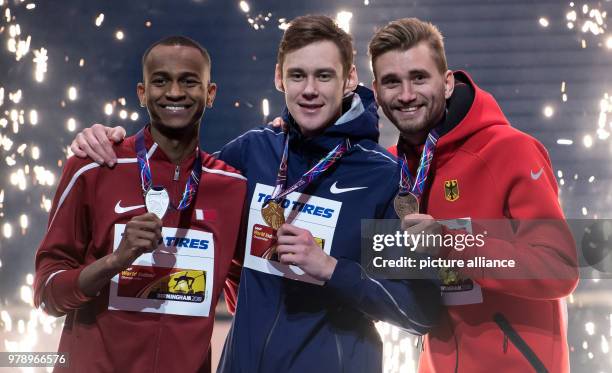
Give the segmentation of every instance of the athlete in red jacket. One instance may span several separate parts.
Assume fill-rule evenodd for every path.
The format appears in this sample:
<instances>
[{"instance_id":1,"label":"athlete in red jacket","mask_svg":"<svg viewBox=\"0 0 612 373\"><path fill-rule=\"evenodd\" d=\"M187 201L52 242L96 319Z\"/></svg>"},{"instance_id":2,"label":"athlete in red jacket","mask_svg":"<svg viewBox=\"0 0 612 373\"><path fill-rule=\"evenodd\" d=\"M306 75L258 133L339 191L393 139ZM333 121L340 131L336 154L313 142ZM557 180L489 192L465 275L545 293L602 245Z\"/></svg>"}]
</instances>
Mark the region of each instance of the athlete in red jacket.
<instances>
[{"instance_id":1,"label":"athlete in red jacket","mask_svg":"<svg viewBox=\"0 0 612 373\"><path fill-rule=\"evenodd\" d=\"M152 124L115 147L118 158L114 171L76 156L67 160L51 209L48 230L36 254L35 303L52 315L67 315L58 351L68 355L69 366L55 371L71 372L210 372L209 351L216 304L226 279L235 250L246 190L246 179L229 166L197 148L200 122L206 106L211 107L216 87L210 81L210 59L206 51L196 43L183 37L170 37L155 44L144 54L144 82L138 88L140 101L149 111Z\"/></svg>"},{"instance_id":2,"label":"athlete in red jacket","mask_svg":"<svg viewBox=\"0 0 612 373\"><path fill-rule=\"evenodd\" d=\"M401 132L398 146L389 150L396 154L405 155L412 174L416 172L424 145L435 129L439 138L433 147L434 154L425 188L420 198L420 213L405 216L403 226L416 232L432 230L437 224L431 219L500 219L495 225L513 240L487 238L482 248L444 251L440 254L449 258L469 260L478 256L490 259L513 259L520 267L506 279L501 278L502 271L486 273L482 270L468 269L459 270L460 275L473 279L476 284L442 294L448 306L447 319L426 336L419 364L419 372L526 372L530 371L569 372L569 364L566 334L566 307L563 298L571 293L577 284L576 251L558 202L556 182L546 150L537 140L511 127L493 97L476 86L466 73L448 71L441 35L433 25L413 18L391 22L375 34L369 47L375 77L374 86L378 102L387 116ZM530 224L535 219L553 219L559 223L545 226ZM513 219L517 226L512 227L501 219Z\"/></svg>"}]
</instances>

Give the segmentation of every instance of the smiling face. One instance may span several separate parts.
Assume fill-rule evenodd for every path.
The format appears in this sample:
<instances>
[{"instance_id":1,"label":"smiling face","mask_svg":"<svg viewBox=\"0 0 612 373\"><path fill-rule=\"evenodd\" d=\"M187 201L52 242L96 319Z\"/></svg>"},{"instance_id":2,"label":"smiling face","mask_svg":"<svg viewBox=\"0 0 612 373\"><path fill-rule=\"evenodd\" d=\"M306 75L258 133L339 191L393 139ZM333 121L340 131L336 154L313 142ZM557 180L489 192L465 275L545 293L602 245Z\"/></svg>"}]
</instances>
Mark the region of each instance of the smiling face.
<instances>
[{"instance_id":1,"label":"smiling face","mask_svg":"<svg viewBox=\"0 0 612 373\"><path fill-rule=\"evenodd\" d=\"M446 106L446 100L451 96L454 86L454 80L451 70L441 73L432 55L430 47L422 42L407 50L395 49L384 53L377 57L374 63L375 79L373 83L376 99L386 115L401 133L402 137L418 144L425 140L428 132L442 119Z\"/></svg>"},{"instance_id":2,"label":"smiling face","mask_svg":"<svg viewBox=\"0 0 612 373\"><path fill-rule=\"evenodd\" d=\"M317 135L337 120L342 113L342 97L355 89L357 82L357 74L353 65L348 74L344 74L340 52L338 48L332 41L325 40L309 44L299 49L289 52L285 55L281 65L276 65L275 82L277 89L284 92L287 108L297 123L303 135L310 137Z\"/></svg>"},{"instance_id":3,"label":"smiling face","mask_svg":"<svg viewBox=\"0 0 612 373\"><path fill-rule=\"evenodd\" d=\"M137 92L141 105L146 106L151 120L151 125L163 132L180 132L191 129L199 124L206 107L211 107L216 91L216 85L210 82L210 68L204 57L198 49L189 46L165 45L158 45L153 48L147 57L143 69L144 83L138 83Z\"/></svg>"}]
</instances>

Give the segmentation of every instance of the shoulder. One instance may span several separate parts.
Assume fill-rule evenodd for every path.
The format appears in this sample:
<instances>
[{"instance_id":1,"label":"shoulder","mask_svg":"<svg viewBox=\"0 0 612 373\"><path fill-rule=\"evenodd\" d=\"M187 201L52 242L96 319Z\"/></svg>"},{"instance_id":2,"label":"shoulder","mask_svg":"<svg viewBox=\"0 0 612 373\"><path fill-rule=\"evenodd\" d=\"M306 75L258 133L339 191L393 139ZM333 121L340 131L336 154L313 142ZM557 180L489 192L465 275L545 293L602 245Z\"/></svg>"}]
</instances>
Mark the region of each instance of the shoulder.
<instances>
[{"instance_id":1,"label":"shoulder","mask_svg":"<svg viewBox=\"0 0 612 373\"><path fill-rule=\"evenodd\" d=\"M282 129L269 126L270 125L261 125L257 127L245 132L239 136L227 143L224 148L230 146L234 145L238 145L250 142L256 142L268 140L273 140L279 138L283 138L283 133Z\"/></svg>"},{"instance_id":2,"label":"shoulder","mask_svg":"<svg viewBox=\"0 0 612 373\"><path fill-rule=\"evenodd\" d=\"M508 125L501 125L499 126L492 126L482 130L475 137L482 137L479 141L474 141L480 144L481 148L478 152L486 159L512 160L514 163L518 160L526 160L535 157L541 157L548 158L548 153L545 147L536 139L530 135Z\"/></svg>"},{"instance_id":3,"label":"shoulder","mask_svg":"<svg viewBox=\"0 0 612 373\"><path fill-rule=\"evenodd\" d=\"M354 153L360 157L363 157L363 161L384 167L386 166L391 167L395 167L397 164L396 156L391 153L386 149L374 142L369 140L365 141L360 141L356 143L352 144L352 149Z\"/></svg>"},{"instance_id":4,"label":"shoulder","mask_svg":"<svg viewBox=\"0 0 612 373\"><path fill-rule=\"evenodd\" d=\"M242 181L248 180L235 168L231 166L222 160L218 159L212 155L205 152L201 151L202 159L202 169L203 173L218 175L229 180Z\"/></svg>"},{"instance_id":5,"label":"shoulder","mask_svg":"<svg viewBox=\"0 0 612 373\"><path fill-rule=\"evenodd\" d=\"M79 158L75 156L70 156L65 162L62 172L62 179L69 179L74 182L76 179L85 175L92 175L98 172L100 165L88 158Z\"/></svg>"}]
</instances>

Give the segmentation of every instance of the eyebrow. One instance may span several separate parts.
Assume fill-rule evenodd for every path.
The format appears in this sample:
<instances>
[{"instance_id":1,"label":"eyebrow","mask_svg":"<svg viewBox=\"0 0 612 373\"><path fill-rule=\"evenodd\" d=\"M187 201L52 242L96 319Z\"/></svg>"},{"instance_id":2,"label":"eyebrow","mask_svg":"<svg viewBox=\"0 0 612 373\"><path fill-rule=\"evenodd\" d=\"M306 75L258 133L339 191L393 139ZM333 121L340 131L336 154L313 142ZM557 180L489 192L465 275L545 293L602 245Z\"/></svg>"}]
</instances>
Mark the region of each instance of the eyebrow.
<instances>
[{"instance_id":1,"label":"eyebrow","mask_svg":"<svg viewBox=\"0 0 612 373\"><path fill-rule=\"evenodd\" d=\"M381 83L385 83L392 80L400 80L399 76L395 73L388 73L382 76L381 75L380 81Z\"/></svg>"},{"instance_id":2,"label":"eyebrow","mask_svg":"<svg viewBox=\"0 0 612 373\"><path fill-rule=\"evenodd\" d=\"M179 74L179 78L187 78L191 77L196 78L201 80L202 78L197 73L189 72L183 72ZM171 76L168 72L164 71L156 71L152 73L151 72L150 76L153 77L159 76L167 78Z\"/></svg>"},{"instance_id":3,"label":"eyebrow","mask_svg":"<svg viewBox=\"0 0 612 373\"><path fill-rule=\"evenodd\" d=\"M416 75L422 75L426 77L430 77L431 75L427 70L423 69L413 69L408 72L409 77L413 77ZM392 79L401 80L400 76L396 73L395 72L391 72L384 75L380 78L381 83L384 83Z\"/></svg>"},{"instance_id":4,"label":"eyebrow","mask_svg":"<svg viewBox=\"0 0 612 373\"><path fill-rule=\"evenodd\" d=\"M316 69L314 73L316 74L327 73L334 75L336 74L336 70L332 68L319 68L321 69ZM289 68L287 71L288 74L295 73L306 73L304 69L302 68L297 67L293 68Z\"/></svg>"}]
</instances>

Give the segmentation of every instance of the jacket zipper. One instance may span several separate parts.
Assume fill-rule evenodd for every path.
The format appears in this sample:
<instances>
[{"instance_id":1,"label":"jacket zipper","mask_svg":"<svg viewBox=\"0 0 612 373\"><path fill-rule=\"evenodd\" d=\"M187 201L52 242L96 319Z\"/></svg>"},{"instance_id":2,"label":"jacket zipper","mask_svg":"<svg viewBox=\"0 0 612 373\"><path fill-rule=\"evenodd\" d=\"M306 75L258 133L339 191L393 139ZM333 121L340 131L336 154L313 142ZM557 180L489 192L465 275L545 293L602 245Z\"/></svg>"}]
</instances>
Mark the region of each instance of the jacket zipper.
<instances>
[{"instance_id":1,"label":"jacket zipper","mask_svg":"<svg viewBox=\"0 0 612 373\"><path fill-rule=\"evenodd\" d=\"M336 344L338 356L340 371L340 372L344 372L343 356L341 343L340 342L339 337L337 333L334 333L335 335Z\"/></svg>"},{"instance_id":2,"label":"jacket zipper","mask_svg":"<svg viewBox=\"0 0 612 373\"><path fill-rule=\"evenodd\" d=\"M262 350L261 357L259 363L259 367L258 372L262 371L263 358L267 355L265 353L269 344L273 332L277 324L280 317L281 310L281 306L284 297L281 292L281 298L278 303L277 306L277 312L272 326L268 332L265 341L264 346Z\"/></svg>"},{"instance_id":3,"label":"jacket zipper","mask_svg":"<svg viewBox=\"0 0 612 373\"><path fill-rule=\"evenodd\" d=\"M176 165L175 172L174 171L174 176L173 180L176 181L180 180L179 179L180 173L180 166L178 165Z\"/></svg>"},{"instance_id":4,"label":"jacket zipper","mask_svg":"<svg viewBox=\"0 0 612 373\"><path fill-rule=\"evenodd\" d=\"M504 338L503 347L504 353L507 351L508 339L525 358L537 373L548 373L548 371L542 362L525 341L511 325L502 313L495 313L493 319L504 334Z\"/></svg>"}]
</instances>

